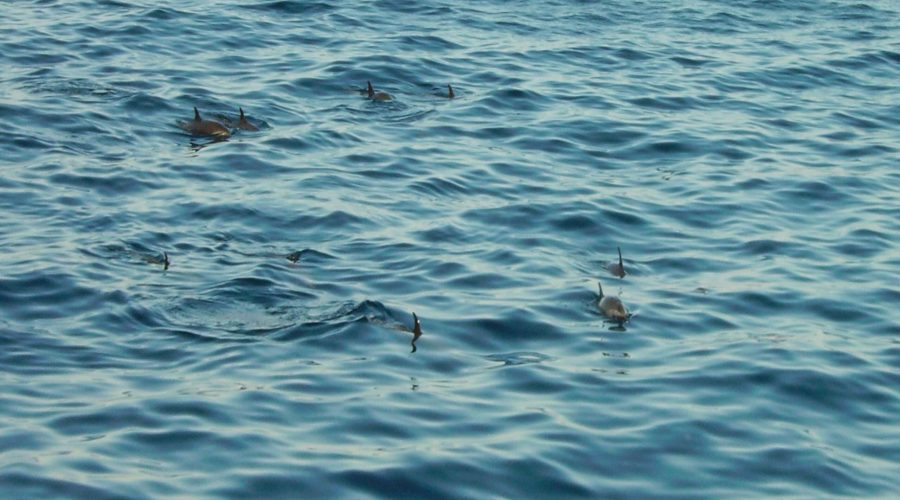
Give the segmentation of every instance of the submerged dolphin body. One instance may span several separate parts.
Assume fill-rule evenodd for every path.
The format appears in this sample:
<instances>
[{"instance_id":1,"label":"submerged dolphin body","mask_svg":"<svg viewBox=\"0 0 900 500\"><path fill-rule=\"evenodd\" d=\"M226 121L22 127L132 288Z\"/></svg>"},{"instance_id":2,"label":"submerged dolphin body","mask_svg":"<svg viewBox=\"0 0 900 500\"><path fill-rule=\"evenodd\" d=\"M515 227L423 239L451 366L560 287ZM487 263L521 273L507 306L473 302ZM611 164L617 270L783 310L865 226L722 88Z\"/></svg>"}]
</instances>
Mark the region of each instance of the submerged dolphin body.
<instances>
[{"instance_id":1,"label":"submerged dolphin body","mask_svg":"<svg viewBox=\"0 0 900 500\"><path fill-rule=\"evenodd\" d=\"M623 302L619 297L612 295L604 295L600 282L598 280L599 297L598 302L598 306L602 313L608 318L621 323L628 320L630 316Z\"/></svg>"},{"instance_id":2,"label":"submerged dolphin body","mask_svg":"<svg viewBox=\"0 0 900 500\"><path fill-rule=\"evenodd\" d=\"M369 99L376 101L389 101L393 100L392 96L385 92L379 91L375 91L371 81L367 81L367 95Z\"/></svg>"},{"instance_id":3,"label":"submerged dolphin body","mask_svg":"<svg viewBox=\"0 0 900 500\"><path fill-rule=\"evenodd\" d=\"M194 106L195 115L194 120L182 123L182 128L186 131L195 136L202 136L213 137L217 139L225 139L230 137L231 133L228 128L216 121L202 119L198 109Z\"/></svg>"}]
</instances>

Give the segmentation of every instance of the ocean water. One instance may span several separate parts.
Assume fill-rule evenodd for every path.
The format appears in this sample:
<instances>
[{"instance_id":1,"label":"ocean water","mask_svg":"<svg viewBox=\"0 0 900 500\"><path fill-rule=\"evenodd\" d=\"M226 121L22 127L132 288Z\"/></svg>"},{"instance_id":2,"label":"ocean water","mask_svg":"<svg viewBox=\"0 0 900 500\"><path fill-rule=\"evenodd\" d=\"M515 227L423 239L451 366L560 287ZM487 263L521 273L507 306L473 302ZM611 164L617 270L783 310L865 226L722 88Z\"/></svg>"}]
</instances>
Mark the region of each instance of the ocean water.
<instances>
[{"instance_id":1,"label":"ocean water","mask_svg":"<svg viewBox=\"0 0 900 500\"><path fill-rule=\"evenodd\" d=\"M900 6L896 0L614 1L332 2L280 1L4 1L0 11L0 498L326 498L895 497L900 493ZM241 106L259 132L238 130L225 142L190 136L178 127L197 107L206 119L234 120ZM633 317L620 326L598 311L598 281L627 304ZM395 100L375 103L359 93L369 79ZM607 270L620 246L627 274L622 280ZM413 311L421 318L422 336L412 345Z\"/></svg>"}]
</instances>

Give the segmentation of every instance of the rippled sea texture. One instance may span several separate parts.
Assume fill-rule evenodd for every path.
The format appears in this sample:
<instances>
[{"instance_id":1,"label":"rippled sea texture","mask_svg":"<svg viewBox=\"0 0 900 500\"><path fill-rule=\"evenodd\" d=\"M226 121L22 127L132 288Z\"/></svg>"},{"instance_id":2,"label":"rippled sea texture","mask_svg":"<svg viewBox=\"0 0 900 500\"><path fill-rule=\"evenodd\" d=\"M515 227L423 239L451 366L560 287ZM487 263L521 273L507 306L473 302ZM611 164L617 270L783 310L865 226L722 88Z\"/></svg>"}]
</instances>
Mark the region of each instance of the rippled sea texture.
<instances>
[{"instance_id":1,"label":"rippled sea texture","mask_svg":"<svg viewBox=\"0 0 900 500\"><path fill-rule=\"evenodd\" d=\"M889 1L444 2L143 1L0 1L0 382L0 496L7 498L78 497L660 497L890 497L900 492L900 132L900 3ZM234 120L241 106L260 132L238 131L224 143L189 137L176 124L192 118L194 105L209 119ZM634 316L622 327L604 320L597 307L597 281L626 302ZM368 79L396 99L373 103L359 93ZM621 280L607 270L621 246L627 275ZM422 318L423 334L412 351L412 312Z\"/></svg>"}]
</instances>

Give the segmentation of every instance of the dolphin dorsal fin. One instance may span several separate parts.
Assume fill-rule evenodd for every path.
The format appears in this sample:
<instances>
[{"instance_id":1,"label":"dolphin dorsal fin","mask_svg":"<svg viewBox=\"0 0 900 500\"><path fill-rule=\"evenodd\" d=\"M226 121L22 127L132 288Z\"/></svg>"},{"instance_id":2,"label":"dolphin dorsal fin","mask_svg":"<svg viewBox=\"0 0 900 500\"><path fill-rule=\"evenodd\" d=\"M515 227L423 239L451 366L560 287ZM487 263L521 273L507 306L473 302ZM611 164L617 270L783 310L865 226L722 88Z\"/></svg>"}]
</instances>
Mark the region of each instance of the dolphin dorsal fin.
<instances>
[{"instance_id":1,"label":"dolphin dorsal fin","mask_svg":"<svg viewBox=\"0 0 900 500\"><path fill-rule=\"evenodd\" d=\"M456 97L455 96L454 90L453 90L451 85L449 83L448 86L448 98L452 99Z\"/></svg>"},{"instance_id":2,"label":"dolphin dorsal fin","mask_svg":"<svg viewBox=\"0 0 900 500\"><path fill-rule=\"evenodd\" d=\"M414 341L419 338L422 334L421 325L421 323L416 314L413 311L414 327L413 331L414 335Z\"/></svg>"},{"instance_id":3,"label":"dolphin dorsal fin","mask_svg":"<svg viewBox=\"0 0 900 500\"><path fill-rule=\"evenodd\" d=\"M166 270L169 268L170 262L167 252L164 251L164 270Z\"/></svg>"},{"instance_id":4,"label":"dolphin dorsal fin","mask_svg":"<svg viewBox=\"0 0 900 500\"><path fill-rule=\"evenodd\" d=\"M240 119L242 120L246 120L242 107L239 107L240 115Z\"/></svg>"},{"instance_id":5,"label":"dolphin dorsal fin","mask_svg":"<svg viewBox=\"0 0 900 500\"><path fill-rule=\"evenodd\" d=\"M415 344L417 339L422 336L421 323L416 315L413 311L414 326L413 333L414 335L411 341L412 350L411 351L413 354L417 349Z\"/></svg>"},{"instance_id":6,"label":"dolphin dorsal fin","mask_svg":"<svg viewBox=\"0 0 900 500\"><path fill-rule=\"evenodd\" d=\"M201 121L201 116L196 106L194 108L195 114L195 118L194 116L195 121Z\"/></svg>"},{"instance_id":7,"label":"dolphin dorsal fin","mask_svg":"<svg viewBox=\"0 0 900 500\"><path fill-rule=\"evenodd\" d=\"M373 97L375 92L374 91L373 84L372 86L371 81L367 81L367 90L369 98L371 98Z\"/></svg>"},{"instance_id":8,"label":"dolphin dorsal fin","mask_svg":"<svg viewBox=\"0 0 900 500\"><path fill-rule=\"evenodd\" d=\"M618 253L619 257L619 264L620 268L624 273L624 267L621 250L620 247L617 246Z\"/></svg>"},{"instance_id":9,"label":"dolphin dorsal fin","mask_svg":"<svg viewBox=\"0 0 900 500\"><path fill-rule=\"evenodd\" d=\"M604 297L604 293L603 292L601 283L598 280L599 297L602 298Z\"/></svg>"}]
</instances>

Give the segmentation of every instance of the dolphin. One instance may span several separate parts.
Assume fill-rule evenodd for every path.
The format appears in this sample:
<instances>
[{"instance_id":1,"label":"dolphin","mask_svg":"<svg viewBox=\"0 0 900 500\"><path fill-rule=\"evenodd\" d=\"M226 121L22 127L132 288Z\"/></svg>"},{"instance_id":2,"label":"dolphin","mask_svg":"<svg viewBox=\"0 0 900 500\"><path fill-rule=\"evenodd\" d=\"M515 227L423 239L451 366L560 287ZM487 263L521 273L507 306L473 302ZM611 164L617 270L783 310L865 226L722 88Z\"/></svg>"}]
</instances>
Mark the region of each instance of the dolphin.
<instances>
[{"instance_id":1,"label":"dolphin","mask_svg":"<svg viewBox=\"0 0 900 500\"><path fill-rule=\"evenodd\" d=\"M369 99L376 101L389 101L393 100L392 96L385 92L380 91L376 92L373 87L371 81L367 81L367 94Z\"/></svg>"},{"instance_id":2,"label":"dolphin","mask_svg":"<svg viewBox=\"0 0 900 500\"><path fill-rule=\"evenodd\" d=\"M598 306L602 313L608 318L619 322L620 323L627 321L630 317L626 307L619 297L612 295L605 296L602 289L602 286L598 280L599 295Z\"/></svg>"},{"instance_id":3,"label":"dolphin","mask_svg":"<svg viewBox=\"0 0 900 500\"><path fill-rule=\"evenodd\" d=\"M624 278L626 274L623 261L620 247L617 247L619 258L618 263L612 262L607 265L607 268L611 274L620 278Z\"/></svg>"},{"instance_id":4,"label":"dolphin","mask_svg":"<svg viewBox=\"0 0 900 500\"><path fill-rule=\"evenodd\" d=\"M455 94L453 89L451 85L449 83L448 85L448 98L451 99L455 98Z\"/></svg>"},{"instance_id":5,"label":"dolphin","mask_svg":"<svg viewBox=\"0 0 900 500\"><path fill-rule=\"evenodd\" d=\"M230 137L231 133L225 126L218 122L210 120L203 120L196 106L194 107L195 115L194 120L182 123L183 129L195 136L208 136L220 139L225 139Z\"/></svg>"},{"instance_id":6,"label":"dolphin","mask_svg":"<svg viewBox=\"0 0 900 500\"><path fill-rule=\"evenodd\" d=\"M240 113L239 120L236 128L243 130L248 131L259 131L258 127L249 122L245 116L243 109L239 107Z\"/></svg>"},{"instance_id":7,"label":"dolphin","mask_svg":"<svg viewBox=\"0 0 900 500\"><path fill-rule=\"evenodd\" d=\"M152 264L161 264L164 266L164 270L168 270L169 266L170 266L170 262L168 254L164 251L162 259L158 256L149 256L144 259L147 263Z\"/></svg>"},{"instance_id":8,"label":"dolphin","mask_svg":"<svg viewBox=\"0 0 900 500\"><path fill-rule=\"evenodd\" d=\"M411 342L412 348L412 353L416 352L417 349L415 343L422 334L421 323L416 314L413 311L414 327L413 332L414 336Z\"/></svg>"}]
</instances>

